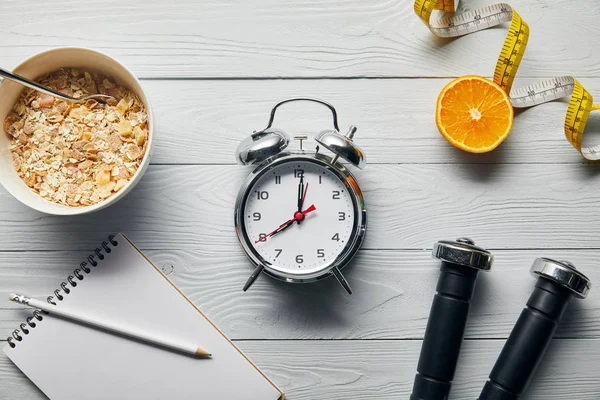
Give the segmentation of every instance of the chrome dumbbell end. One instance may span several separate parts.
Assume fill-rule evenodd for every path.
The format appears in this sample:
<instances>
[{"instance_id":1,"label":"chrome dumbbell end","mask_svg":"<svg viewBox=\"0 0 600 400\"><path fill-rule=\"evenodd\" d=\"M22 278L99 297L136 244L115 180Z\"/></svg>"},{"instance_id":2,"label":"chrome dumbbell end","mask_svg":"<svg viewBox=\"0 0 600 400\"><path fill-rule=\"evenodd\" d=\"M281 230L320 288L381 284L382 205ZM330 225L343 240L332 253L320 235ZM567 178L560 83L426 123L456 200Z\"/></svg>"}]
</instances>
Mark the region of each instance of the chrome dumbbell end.
<instances>
[{"instance_id":1,"label":"chrome dumbbell end","mask_svg":"<svg viewBox=\"0 0 600 400\"><path fill-rule=\"evenodd\" d=\"M572 263L564 260L558 261L548 258L536 258L529 272L535 277L541 277L557 283L573 293L575 297L582 299L586 298L591 288L591 282L585 275L578 271Z\"/></svg>"},{"instance_id":2,"label":"chrome dumbbell end","mask_svg":"<svg viewBox=\"0 0 600 400\"><path fill-rule=\"evenodd\" d=\"M447 399L450 391L463 338L473 293L477 277L479 271L490 271L494 257L485 249L475 246L474 242L467 238L460 238L455 241L439 241L433 247L432 255L442 261L441 272L430 312L419 360L412 393L410 400L436 400Z\"/></svg>"},{"instance_id":3,"label":"chrome dumbbell end","mask_svg":"<svg viewBox=\"0 0 600 400\"><path fill-rule=\"evenodd\" d=\"M535 288L514 327L503 349L500 354L480 395L478 400L518 400L527 385L545 353L567 307L573 297L582 298L586 297L591 287L591 282L585 275L580 272L569 261L558 261L547 258L538 258L534 262L530 272L533 276L538 278Z\"/></svg>"}]
</instances>

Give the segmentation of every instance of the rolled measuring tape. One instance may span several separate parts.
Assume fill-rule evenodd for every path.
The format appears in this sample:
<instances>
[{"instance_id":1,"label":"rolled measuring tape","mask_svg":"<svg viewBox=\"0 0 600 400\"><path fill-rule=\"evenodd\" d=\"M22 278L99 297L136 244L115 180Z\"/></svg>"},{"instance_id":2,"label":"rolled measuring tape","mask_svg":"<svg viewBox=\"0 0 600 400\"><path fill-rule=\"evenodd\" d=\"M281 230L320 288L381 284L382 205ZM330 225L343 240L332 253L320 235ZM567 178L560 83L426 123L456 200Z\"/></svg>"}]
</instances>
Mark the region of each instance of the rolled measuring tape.
<instances>
[{"instance_id":1,"label":"rolled measuring tape","mask_svg":"<svg viewBox=\"0 0 600 400\"><path fill-rule=\"evenodd\" d=\"M525 51L529 36L529 26L510 5L503 3L494 4L486 7L436 19L431 19L432 11L439 10L454 13L458 2L453 0L415 0L414 10L434 35L446 38L457 37L483 30L510 21L510 26L495 67L493 82L500 86L509 95L513 108L527 108L571 95L565 119L564 132L569 141L587 160L600 160L600 145L582 148L582 139L590 111L600 109L600 105L594 104L592 95L572 76L557 77L510 91Z\"/></svg>"}]
</instances>

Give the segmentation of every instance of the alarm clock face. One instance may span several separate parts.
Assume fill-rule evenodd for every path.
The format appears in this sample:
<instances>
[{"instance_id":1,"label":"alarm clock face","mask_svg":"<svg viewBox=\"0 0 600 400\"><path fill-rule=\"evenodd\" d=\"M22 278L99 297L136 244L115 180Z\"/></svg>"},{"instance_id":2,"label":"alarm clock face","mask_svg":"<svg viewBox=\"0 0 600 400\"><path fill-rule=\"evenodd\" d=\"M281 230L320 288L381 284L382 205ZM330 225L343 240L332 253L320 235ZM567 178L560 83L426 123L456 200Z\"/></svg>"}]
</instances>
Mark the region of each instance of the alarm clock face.
<instances>
[{"instance_id":1,"label":"alarm clock face","mask_svg":"<svg viewBox=\"0 0 600 400\"><path fill-rule=\"evenodd\" d=\"M321 159L302 156L287 156L269 164L250 177L240 195L236 218L239 238L246 252L256 265L264 265L267 271L279 278L304 280L319 277L334 267L340 267L350 259L358 249L365 229L365 218L363 214L362 197L355 180L348 172L337 169Z\"/></svg>"}]
</instances>

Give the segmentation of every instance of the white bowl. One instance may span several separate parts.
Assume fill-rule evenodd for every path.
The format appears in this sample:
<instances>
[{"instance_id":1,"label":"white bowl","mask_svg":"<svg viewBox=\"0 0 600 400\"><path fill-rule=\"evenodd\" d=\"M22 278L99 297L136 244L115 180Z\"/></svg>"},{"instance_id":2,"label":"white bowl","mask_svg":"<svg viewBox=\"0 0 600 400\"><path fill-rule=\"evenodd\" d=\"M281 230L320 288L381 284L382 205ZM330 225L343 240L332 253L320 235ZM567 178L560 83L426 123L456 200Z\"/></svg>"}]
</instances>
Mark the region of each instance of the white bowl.
<instances>
[{"instance_id":1,"label":"white bowl","mask_svg":"<svg viewBox=\"0 0 600 400\"><path fill-rule=\"evenodd\" d=\"M75 215L88 213L102 209L116 202L125 196L140 180L149 164L153 141L153 118L150 104L137 79L127 68L112 58L102 53L87 48L56 48L37 54L21 63L12 71L29 79L35 79L42 75L56 70L62 67L72 67L97 71L115 79L137 94L146 107L148 120L148 142L144 156L137 171L124 188L110 197L98 203L88 206L72 207L51 202L43 198L28 187L13 168L9 137L4 131L4 121L25 87L17 83L4 78L0 86L0 182L4 188L22 203L34 209L48 214L59 215Z\"/></svg>"}]
</instances>

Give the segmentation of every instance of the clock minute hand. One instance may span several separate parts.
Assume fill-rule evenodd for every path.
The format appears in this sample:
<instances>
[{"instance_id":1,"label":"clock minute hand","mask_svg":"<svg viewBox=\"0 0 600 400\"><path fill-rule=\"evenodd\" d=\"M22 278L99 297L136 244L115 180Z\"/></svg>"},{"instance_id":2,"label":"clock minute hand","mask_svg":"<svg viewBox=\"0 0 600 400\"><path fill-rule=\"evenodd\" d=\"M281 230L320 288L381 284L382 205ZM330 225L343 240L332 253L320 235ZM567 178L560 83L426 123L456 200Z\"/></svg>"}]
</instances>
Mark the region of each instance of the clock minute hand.
<instances>
[{"instance_id":1,"label":"clock minute hand","mask_svg":"<svg viewBox=\"0 0 600 400\"><path fill-rule=\"evenodd\" d=\"M302 212L302 208L305 190L304 192L304 183L303 179L304 175L301 175L298 187L297 209L297 212Z\"/></svg>"}]
</instances>

